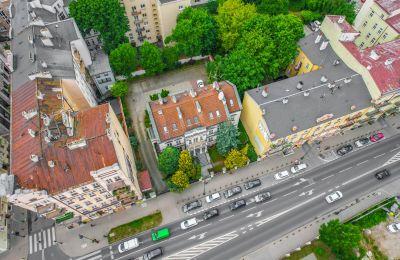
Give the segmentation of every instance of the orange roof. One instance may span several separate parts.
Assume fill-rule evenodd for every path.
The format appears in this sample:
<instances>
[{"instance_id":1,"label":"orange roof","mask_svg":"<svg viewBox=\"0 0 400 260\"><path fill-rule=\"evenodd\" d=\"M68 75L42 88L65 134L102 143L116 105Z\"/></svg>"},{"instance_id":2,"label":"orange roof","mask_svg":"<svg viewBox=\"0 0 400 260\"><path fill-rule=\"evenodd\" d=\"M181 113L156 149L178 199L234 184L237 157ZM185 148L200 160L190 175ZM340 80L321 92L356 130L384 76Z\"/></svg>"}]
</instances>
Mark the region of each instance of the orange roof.
<instances>
[{"instance_id":1,"label":"orange roof","mask_svg":"<svg viewBox=\"0 0 400 260\"><path fill-rule=\"evenodd\" d=\"M12 110L12 159L11 172L16 175L21 188L34 188L47 190L50 194L61 192L71 187L93 181L90 172L106 167L118 162L112 141L107 137L106 130L109 126L105 119L111 107L107 104L74 113L74 135L70 138L66 132L66 128L62 123L61 116L59 112L61 108L68 109L68 104L56 96L61 92L55 92L53 88L60 88L59 81L45 80L29 81L19 88L12 92L13 105ZM78 139L86 139L87 146L71 150L65 144ZM28 120L21 113L28 110L36 109L39 114ZM52 120L47 130L41 118L44 114L48 115ZM50 142L45 142L46 131L50 131L55 136L60 135ZM36 99L37 89L44 95L43 101ZM29 158L33 153L40 158L38 162L34 162ZM28 132L29 128L36 132L36 136L32 137ZM54 161L55 167L49 167L48 161Z\"/></svg>"},{"instance_id":2,"label":"orange roof","mask_svg":"<svg viewBox=\"0 0 400 260\"><path fill-rule=\"evenodd\" d=\"M210 85L200 88L194 87L193 90L196 94L196 96L192 97L189 91L182 92L178 94L174 95L176 99L176 103L173 102L173 96L165 98L166 102L162 104L158 101L154 101L150 102L150 108L156 126L155 126L161 141L165 141L171 139L181 136L187 131L200 127L208 127L222 122L228 119L224 104L218 97L219 93L223 92L226 102L226 106L229 112L232 113L241 109L238 102L239 98L235 89L235 87L226 82L219 82L220 92L216 90ZM178 107L183 117L179 119ZM200 105L200 112L198 111L197 106Z\"/></svg>"},{"instance_id":3,"label":"orange roof","mask_svg":"<svg viewBox=\"0 0 400 260\"><path fill-rule=\"evenodd\" d=\"M153 189L149 173L146 169L145 171L140 172L136 175L138 175L138 179L139 185L141 189L142 192L149 191Z\"/></svg>"}]
</instances>

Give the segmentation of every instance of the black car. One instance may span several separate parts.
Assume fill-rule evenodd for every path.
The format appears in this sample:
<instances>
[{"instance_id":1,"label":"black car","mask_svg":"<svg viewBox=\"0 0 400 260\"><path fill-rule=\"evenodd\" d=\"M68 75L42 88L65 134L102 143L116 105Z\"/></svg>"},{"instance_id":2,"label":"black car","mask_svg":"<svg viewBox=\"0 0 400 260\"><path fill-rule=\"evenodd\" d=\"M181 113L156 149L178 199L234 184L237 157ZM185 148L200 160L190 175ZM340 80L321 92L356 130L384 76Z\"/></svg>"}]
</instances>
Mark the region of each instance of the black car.
<instances>
[{"instance_id":1,"label":"black car","mask_svg":"<svg viewBox=\"0 0 400 260\"><path fill-rule=\"evenodd\" d=\"M238 194L242 192L242 190L240 186L235 186L231 188L227 190L226 190L223 192L224 196L226 199Z\"/></svg>"},{"instance_id":2,"label":"black car","mask_svg":"<svg viewBox=\"0 0 400 260\"><path fill-rule=\"evenodd\" d=\"M146 260L148 260L156 258L162 255L163 255L163 249L160 247L147 252L143 255L143 259Z\"/></svg>"},{"instance_id":3,"label":"black car","mask_svg":"<svg viewBox=\"0 0 400 260\"><path fill-rule=\"evenodd\" d=\"M219 215L219 213L218 209L211 209L213 210L206 211L203 215L203 219L206 220L210 219L211 218L215 217Z\"/></svg>"},{"instance_id":4,"label":"black car","mask_svg":"<svg viewBox=\"0 0 400 260\"><path fill-rule=\"evenodd\" d=\"M200 200L195 200L197 201L193 201L188 203L184 205L183 205L182 209L184 213L185 213L200 207L202 206L202 204Z\"/></svg>"},{"instance_id":5,"label":"black car","mask_svg":"<svg viewBox=\"0 0 400 260\"><path fill-rule=\"evenodd\" d=\"M255 197L255 202L257 203L261 203L270 199L271 197L271 196L270 192L266 192L258 194Z\"/></svg>"},{"instance_id":6,"label":"black car","mask_svg":"<svg viewBox=\"0 0 400 260\"><path fill-rule=\"evenodd\" d=\"M254 179L249 181L245 183L244 184L244 188L247 190L254 188L261 185L261 180L259 179Z\"/></svg>"},{"instance_id":7,"label":"black car","mask_svg":"<svg viewBox=\"0 0 400 260\"><path fill-rule=\"evenodd\" d=\"M231 211L233 211L245 206L246 206L246 201L243 199L235 201L231 203L230 203L229 207Z\"/></svg>"},{"instance_id":8,"label":"black car","mask_svg":"<svg viewBox=\"0 0 400 260\"><path fill-rule=\"evenodd\" d=\"M380 171L375 174L375 177L379 180L381 180L385 178L390 176L390 172L388 170L384 169L385 170Z\"/></svg>"},{"instance_id":9,"label":"black car","mask_svg":"<svg viewBox=\"0 0 400 260\"><path fill-rule=\"evenodd\" d=\"M353 149L352 145L348 144L348 145L343 146L337 150L337 154L341 156L342 156L352 151Z\"/></svg>"}]
</instances>

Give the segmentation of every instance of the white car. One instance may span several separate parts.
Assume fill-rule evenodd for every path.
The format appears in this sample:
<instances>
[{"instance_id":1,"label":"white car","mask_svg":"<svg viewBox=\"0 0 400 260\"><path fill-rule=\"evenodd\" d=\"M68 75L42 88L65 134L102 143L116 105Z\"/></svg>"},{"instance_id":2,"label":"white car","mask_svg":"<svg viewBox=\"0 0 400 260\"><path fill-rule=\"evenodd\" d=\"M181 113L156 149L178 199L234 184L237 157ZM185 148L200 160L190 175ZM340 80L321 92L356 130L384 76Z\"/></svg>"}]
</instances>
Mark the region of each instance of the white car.
<instances>
[{"instance_id":1,"label":"white car","mask_svg":"<svg viewBox=\"0 0 400 260\"><path fill-rule=\"evenodd\" d=\"M204 87L204 83L203 80L197 80L197 84L198 88L200 88Z\"/></svg>"},{"instance_id":2,"label":"white car","mask_svg":"<svg viewBox=\"0 0 400 260\"><path fill-rule=\"evenodd\" d=\"M326 196L326 200L328 203L332 203L342 198L343 196L343 195L340 191L336 191L330 194L331 195Z\"/></svg>"},{"instance_id":3,"label":"white car","mask_svg":"<svg viewBox=\"0 0 400 260\"><path fill-rule=\"evenodd\" d=\"M212 194L207 196L205 199L207 203L210 203L216 200L219 200L221 197L219 193L217 192L218 193L214 193Z\"/></svg>"},{"instance_id":4,"label":"white car","mask_svg":"<svg viewBox=\"0 0 400 260\"><path fill-rule=\"evenodd\" d=\"M196 219L197 218L193 218L186 220L182 222L181 223L181 229L186 230L184 229L188 229L197 225L198 223Z\"/></svg>"},{"instance_id":5,"label":"white car","mask_svg":"<svg viewBox=\"0 0 400 260\"><path fill-rule=\"evenodd\" d=\"M302 164L296 165L292 167L291 166L291 171L292 173L296 173L301 171L307 168L307 164L303 163Z\"/></svg>"},{"instance_id":6,"label":"white car","mask_svg":"<svg viewBox=\"0 0 400 260\"><path fill-rule=\"evenodd\" d=\"M289 172L285 170L285 171L280 172L275 174L274 177L276 180L280 180L288 177L289 176Z\"/></svg>"},{"instance_id":7,"label":"white car","mask_svg":"<svg viewBox=\"0 0 400 260\"><path fill-rule=\"evenodd\" d=\"M135 248L139 246L139 243L138 238L134 238L134 239L129 240L122 243L118 245L118 249L120 253L122 253L131 249Z\"/></svg>"},{"instance_id":8,"label":"white car","mask_svg":"<svg viewBox=\"0 0 400 260\"><path fill-rule=\"evenodd\" d=\"M387 229L390 231L388 232L395 233L400 231L400 223L393 223L389 225L388 224Z\"/></svg>"}]
</instances>

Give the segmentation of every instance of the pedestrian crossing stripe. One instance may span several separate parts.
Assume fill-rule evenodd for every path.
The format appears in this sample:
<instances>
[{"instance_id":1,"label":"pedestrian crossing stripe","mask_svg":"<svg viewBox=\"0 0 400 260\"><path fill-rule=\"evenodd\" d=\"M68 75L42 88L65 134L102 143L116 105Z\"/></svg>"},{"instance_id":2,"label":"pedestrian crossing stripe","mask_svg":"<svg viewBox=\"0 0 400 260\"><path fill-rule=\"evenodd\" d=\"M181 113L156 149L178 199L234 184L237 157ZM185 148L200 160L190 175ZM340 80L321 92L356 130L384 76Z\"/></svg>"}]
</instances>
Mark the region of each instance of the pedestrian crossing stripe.
<instances>
[{"instance_id":1,"label":"pedestrian crossing stripe","mask_svg":"<svg viewBox=\"0 0 400 260\"><path fill-rule=\"evenodd\" d=\"M45 249L52 246L56 244L55 228L53 225L53 227L43 230L40 231L33 234L29 235L29 254L32 254Z\"/></svg>"},{"instance_id":2,"label":"pedestrian crossing stripe","mask_svg":"<svg viewBox=\"0 0 400 260\"><path fill-rule=\"evenodd\" d=\"M382 165L385 166L386 166L396 162L400 160L400 152L399 152L392 157L386 162Z\"/></svg>"}]
</instances>

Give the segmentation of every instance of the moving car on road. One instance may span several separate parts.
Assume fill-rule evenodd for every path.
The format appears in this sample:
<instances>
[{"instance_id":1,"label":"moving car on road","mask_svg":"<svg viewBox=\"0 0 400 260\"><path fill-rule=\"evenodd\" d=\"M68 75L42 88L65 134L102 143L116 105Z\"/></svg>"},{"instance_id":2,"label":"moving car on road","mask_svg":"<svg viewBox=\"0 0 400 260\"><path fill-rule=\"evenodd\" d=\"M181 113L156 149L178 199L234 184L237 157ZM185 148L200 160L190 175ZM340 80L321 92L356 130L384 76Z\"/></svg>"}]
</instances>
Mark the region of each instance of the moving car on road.
<instances>
[{"instance_id":1,"label":"moving car on road","mask_svg":"<svg viewBox=\"0 0 400 260\"><path fill-rule=\"evenodd\" d=\"M219 215L219 213L218 209L211 209L213 210L206 211L203 215L203 219L206 220L210 219L211 218L215 217Z\"/></svg>"},{"instance_id":2,"label":"moving car on road","mask_svg":"<svg viewBox=\"0 0 400 260\"><path fill-rule=\"evenodd\" d=\"M280 172L275 174L274 177L276 180L279 180L289 177L289 172L285 170L285 171Z\"/></svg>"},{"instance_id":3,"label":"moving car on road","mask_svg":"<svg viewBox=\"0 0 400 260\"><path fill-rule=\"evenodd\" d=\"M388 232L395 233L396 233L400 231L400 223L393 223L389 225L388 224L387 229L390 231Z\"/></svg>"},{"instance_id":4,"label":"moving car on road","mask_svg":"<svg viewBox=\"0 0 400 260\"><path fill-rule=\"evenodd\" d=\"M343 156L348 153L352 151L353 149L352 145L348 144L348 145L343 146L337 150L337 154L341 156Z\"/></svg>"},{"instance_id":5,"label":"moving car on road","mask_svg":"<svg viewBox=\"0 0 400 260\"><path fill-rule=\"evenodd\" d=\"M221 197L219 193L220 192L215 192L217 193L214 193L210 195L208 195L205 199L207 203L210 203L216 200L219 200Z\"/></svg>"},{"instance_id":6,"label":"moving car on road","mask_svg":"<svg viewBox=\"0 0 400 260\"><path fill-rule=\"evenodd\" d=\"M154 241L158 241L158 240L166 238L170 236L170 233L168 228L164 228L164 229L157 230L157 231L152 233L152 240Z\"/></svg>"},{"instance_id":7,"label":"moving car on road","mask_svg":"<svg viewBox=\"0 0 400 260\"><path fill-rule=\"evenodd\" d=\"M200 200L195 200L197 201L193 201L188 203L184 205L183 205L182 209L184 213L188 212L197 208L199 208L203 205L202 204Z\"/></svg>"},{"instance_id":8,"label":"moving car on road","mask_svg":"<svg viewBox=\"0 0 400 260\"><path fill-rule=\"evenodd\" d=\"M381 180L385 178L390 176L390 172L388 170L384 169L385 170L380 171L375 174L375 177L379 180Z\"/></svg>"},{"instance_id":9,"label":"moving car on road","mask_svg":"<svg viewBox=\"0 0 400 260\"><path fill-rule=\"evenodd\" d=\"M244 188L247 190L254 188L261 185L261 180L259 179L255 179L251 180L247 182L244 183Z\"/></svg>"},{"instance_id":10,"label":"moving car on road","mask_svg":"<svg viewBox=\"0 0 400 260\"><path fill-rule=\"evenodd\" d=\"M296 165L292 167L291 168L291 172L294 174L304 170L307 168L307 164L303 163L301 164Z\"/></svg>"},{"instance_id":11,"label":"moving car on road","mask_svg":"<svg viewBox=\"0 0 400 260\"><path fill-rule=\"evenodd\" d=\"M230 203L229 207L231 211L233 211L245 206L246 206L246 201L243 199L235 201L231 203Z\"/></svg>"},{"instance_id":12,"label":"moving car on road","mask_svg":"<svg viewBox=\"0 0 400 260\"><path fill-rule=\"evenodd\" d=\"M376 142L384 138L384 134L382 132L378 132L370 136L370 141L372 142Z\"/></svg>"},{"instance_id":13,"label":"moving car on road","mask_svg":"<svg viewBox=\"0 0 400 260\"><path fill-rule=\"evenodd\" d=\"M370 142L369 139L370 138L365 138L367 137L363 138L362 138L354 142L354 144L356 148L360 148L366 145Z\"/></svg>"},{"instance_id":14,"label":"moving car on road","mask_svg":"<svg viewBox=\"0 0 400 260\"><path fill-rule=\"evenodd\" d=\"M332 203L342 198L343 196L343 195L340 191L336 191L330 194L331 195L326 196L326 200L328 203Z\"/></svg>"},{"instance_id":15,"label":"moving car on road","mask_svg":"<svg viewBox=\"0 0 400 260\"><path fill-rule=\"evenodd\" d=\"M160 247L147 252L143 255L143 260L148 260L156 258L162 255L163 255L163 249Z\"/></svg>"},{"instance_id":16,"label":"moving car on road","mask_svg":"<svg viewBox=\"0 0 400 260\"><path fill-rule=\"evenodd\" d=\"M240 186L235 186L231 188L224 191L223 193L225 198L227 199L238 194L242 192L242 190Z\"/></svg>"},{"instance_id":17,"label":"moving car on road","mask_svg":"<svg viewBox=\"0 0 400 260\"><path fill-rule=\"evenodd\" d=\"M135 248L139 246L139 242L138 238L134 238L134 239L129 240L122 243L118 245L118 251L121 253L125 252L131 249Z\"/></svg>"},{"instance_id":18,"label":"moving car on road","mask_svg":"<svg viewBox=\"0 0 400 260\"><path fill-rule=\"evenodd\" d=\"M264 192L259 194L258 194L253 198L255 198L255 202L258 203L260 203L268 200L272 197L271 196L270 192Z\"/></svg>"},{"instance_id":19,"label":"moving car on road","mask_svg":"<svg viewBox=\"0 0 400 260\"><path fill-rule=\"evenodd\" d=\"M181 223L181 229L185 230L186 229L196 226L198 223L196 219L197 218L192 218L187 220L186 220L182 222Z\"/></svg>"}]
</instances>

